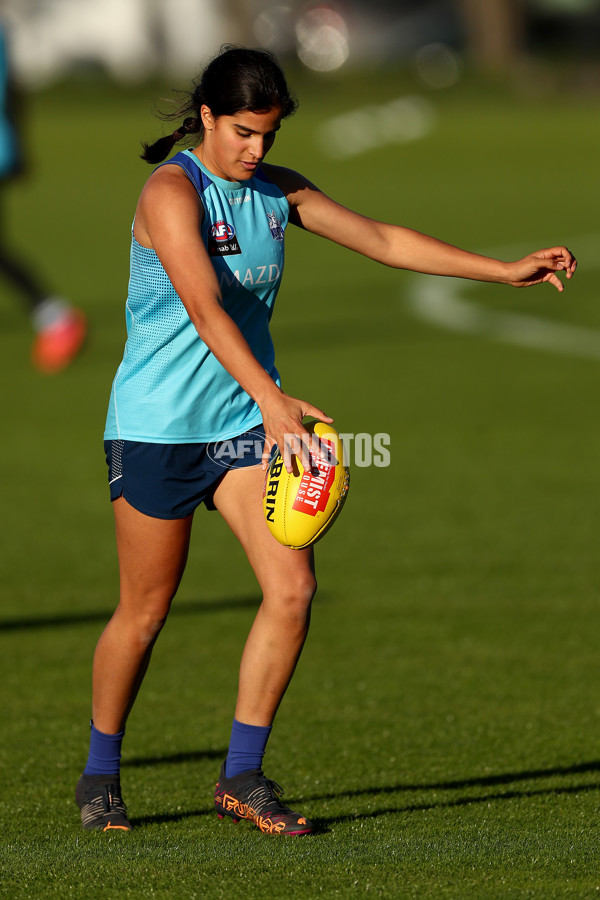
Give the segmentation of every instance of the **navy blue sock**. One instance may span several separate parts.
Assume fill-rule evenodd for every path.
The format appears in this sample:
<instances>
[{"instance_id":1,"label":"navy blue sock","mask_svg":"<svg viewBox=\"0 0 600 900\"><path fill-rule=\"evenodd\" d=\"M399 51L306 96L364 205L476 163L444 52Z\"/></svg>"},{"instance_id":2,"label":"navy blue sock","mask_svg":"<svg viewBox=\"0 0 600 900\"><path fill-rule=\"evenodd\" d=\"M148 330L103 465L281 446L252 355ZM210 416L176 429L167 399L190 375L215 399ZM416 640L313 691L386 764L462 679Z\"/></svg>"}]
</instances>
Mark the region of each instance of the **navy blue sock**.
<instances>
[{"instance_id":1,"label":"navy blue sock","mask_svg":"<svg viewBox=\"0 0 600 900\"><path fill-rule=\"evenodd\" d=\"M272 726L255 726L238 722L234 717L225 771L226 777L231 777L255 769L261 768L266 746Z\"/></svg>"},{"instance_id":2,"label":"navy blue sock","mask_svg":"<svg viewBox=\"0 0 600 900\"><path fill-rule=\"evenodd\" d=\"M120 773L121 747L125 731L114 734L106 734L98 731L91 722L91 729L89 755L84 771L85 775L115 775Z\"/></svg>"}]
</instances>

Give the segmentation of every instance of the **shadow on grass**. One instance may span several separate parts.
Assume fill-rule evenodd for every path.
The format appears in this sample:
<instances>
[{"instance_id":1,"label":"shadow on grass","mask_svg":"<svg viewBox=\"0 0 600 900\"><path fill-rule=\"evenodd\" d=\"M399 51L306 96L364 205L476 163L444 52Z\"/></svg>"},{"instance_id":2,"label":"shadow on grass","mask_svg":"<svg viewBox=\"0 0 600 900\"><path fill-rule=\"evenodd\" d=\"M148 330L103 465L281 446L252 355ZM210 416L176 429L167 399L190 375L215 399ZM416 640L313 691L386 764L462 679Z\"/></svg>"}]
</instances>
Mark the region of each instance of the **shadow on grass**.
<instances>
[{"instance_id":1,"label":"shadow on grass","mask_svg":"<svg viewBox=\"0 0 600 900\"><path fill-rule=\"evenodd\" d=\"M374 810L343 814L329 817L316 817L314 835L326 834L333 825L377 818L385 815L403 814L464 807L477 804L524 799L546 796L563 796L600 790L600 782L536 788L531 787L515 788L507 790L414 803L397 803L381 806ZM367 788L312 796L304 799L312 801L341 799L431 791L459 791L471 788L485 788L525 781L600 772L600 761L591 761L570 766L531 770L444 781ZM130 760L126 765L135 766L175 763L208 759L223 759L226 750L208 750L147 759L142 758ZM173 823L214 813L214 807L205 809L159 814L136 819L133 824L140 826ZM302 801L294 799L289 801L293 806Z\"/></svg>"},{"instance_id":2,"label":"shadow on grass","mask_svg":"<svg viewBox=\"0 0 600 900\"><path fill-rule=\"evenodd\" d=\"M134 828L142 826L147 826L178 822L209 815L216 815L214 807L205 809L184 811L170 814L159 814L136 818L131 818L131 823Z\"/></svg>"},{"instance_id":3,"label":"shadow on grass","mask_svg":"<svg viewBox=\"0 0 600 900\"><path fill-rule=\"evenodd\" d=\"M122 768L129 767L136 767L140 768L150 766L167 764L175 764L191 762L196 762L215 759L221 762L225 757L227 753L227 748L223 749L213 749L198 751L185 752L162 756L152 757L136 757L122 762Z\"/></svg>"},{"instance_id":4,"label":"shadow on grass","mask_svg":"<svg viewBox=\"0 0 600 900\"><path fill-rule=\"evenodd\" d=\"M84 624L108 622L114 610L100 610L77 613L58 614L28 618L0 620L0 632L75 626ZM235 609L258 608L260 601L260 597L255 595L246 597L215 599L217 600L183 602L179 605L176 600L170 612L170 617L177 617L181 615L203 613Z\"/></svg>"},{"instance_id":5,"label":"shadow on grass","mask_svg":"<svg viewBox=\"0 0 600 900\"><path fill-rule=\"evenodd\" d=\"M221 762L227 754L227 748L221 748L177 753L169 755L150 757L136 757L122 762L122 768L140 768L158 765L174 765L191 762L199 762L207 760L217 760ZM212 806L206 809L181 811L176 813L161 813L132 819L132 825L136 827L174 823L215 813Z\"/></svg>"},{"instance_id":6,"label":"shadow on grass","mask_svg":"<svg viewBox=\"0 0 600 900\"><path fill-rule=\"evenodd\" d=\"M411 813L453 808L491 802L533 798L541 796L563 796L600 790L600 781L591 783L533 788L515 788L511 790L480 793L472 796L453 797L428 802L391 804L372 810L329 817L319 817L316 832L324 833L334 824L363 820L399 813ZM523 781L561 777L600 772L600 761L596 760L570 766L547 768L445 781L377 787L311 796L310 800L331 800L343 798L363 797L429 791L451 791L491 787Z\"/></svg>"},{"instance_id":7,"label":"shadow on grass","mask_svg":"<svg viewBox=\"0 0 600 900\"><path fill-rule=\"evenodd\" d=\"M569 766L527 770L500 774L493 774L469 778L452 780L367 788L338 793L331 793L312 796L310 800L332 800L341 797L357 797L361 796L433 790L458 790L473 787L488 787L515 782L596 772L600 772L600 759Z\"/></svg>"}]
</instances>

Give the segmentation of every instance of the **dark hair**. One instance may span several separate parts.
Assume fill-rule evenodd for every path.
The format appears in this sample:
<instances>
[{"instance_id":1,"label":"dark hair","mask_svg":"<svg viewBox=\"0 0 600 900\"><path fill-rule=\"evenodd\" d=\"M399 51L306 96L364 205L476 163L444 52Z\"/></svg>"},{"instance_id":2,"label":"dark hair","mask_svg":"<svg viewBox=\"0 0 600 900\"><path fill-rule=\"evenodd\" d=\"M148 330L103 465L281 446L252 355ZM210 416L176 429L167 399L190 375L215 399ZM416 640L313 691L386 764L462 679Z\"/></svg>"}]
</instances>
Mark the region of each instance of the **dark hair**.
<instances>
[{"instance_id":1,"label":"dark hair","mask_svg":"<svg viewBox=\"0 0 600 900\"><path fill-rule=\"evenodd\" d=\"M172 134L161 138L152 144L143 143L144 151L140 156L149 163L155 164L165 159L175 144L187 135L196 134L201 141L203 130L200 112L202 105L208 106L215 118L224 115L233 115L241 111L259 112L280 106L284 118L294 113L298 104L288 86L283 72L274 55L264 49L253 49L225 45L206 67L194 84L191 92L185 94L185 99L174 112L163 114L163 118L184 120Z\"/></svg>"}]
</instances>

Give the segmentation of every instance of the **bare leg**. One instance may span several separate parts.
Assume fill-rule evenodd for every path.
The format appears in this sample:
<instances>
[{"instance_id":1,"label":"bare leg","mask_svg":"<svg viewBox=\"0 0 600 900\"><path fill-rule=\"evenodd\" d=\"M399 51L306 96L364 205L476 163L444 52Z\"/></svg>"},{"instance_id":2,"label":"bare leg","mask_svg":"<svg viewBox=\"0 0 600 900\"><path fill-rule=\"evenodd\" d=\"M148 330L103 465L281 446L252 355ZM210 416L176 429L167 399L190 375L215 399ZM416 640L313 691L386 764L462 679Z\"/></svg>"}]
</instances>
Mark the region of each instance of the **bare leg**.
<instances>
[{"instance_id":1,"label":"bare leg","mask_svg":"<svg viewBox=\"0 0 600 900\"><path fill-rule=\"evenodd\" d=\"M120 573L120 602L100 638L95 652L93 671L93 718L96 729L111 735L123 729L147 668L154 644L165 621L186 564L193 516L184 519L166 520L149 517L136 510L122 497L113 502Z\"/></svg>"},{"instance_id":2,"label":"bare leg","mask_svg":"<svg viewBox=\"0 0 600 900\"><path fill-rule=\"evenodd\" d=\"M284 547L273 538L266 525L262 507L262 489L264 474L259 467L229 471L215 493L215 505L243 546L263 593L263 599L247 640L241 661L238 696L235 717L246 724L266 726L271 724L297 664L309 627L311 602L316 589L312 549L297 551Z\"/></svg>"}]
</instances>

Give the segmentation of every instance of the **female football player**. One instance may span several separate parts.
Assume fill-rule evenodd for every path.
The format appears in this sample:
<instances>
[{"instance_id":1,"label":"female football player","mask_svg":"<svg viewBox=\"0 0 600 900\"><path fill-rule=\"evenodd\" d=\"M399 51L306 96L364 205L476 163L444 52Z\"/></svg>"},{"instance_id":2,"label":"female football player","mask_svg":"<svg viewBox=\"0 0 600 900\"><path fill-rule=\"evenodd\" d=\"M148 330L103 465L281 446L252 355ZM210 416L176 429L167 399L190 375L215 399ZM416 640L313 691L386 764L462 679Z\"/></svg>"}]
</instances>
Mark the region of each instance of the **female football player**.
<instances>
[{"instance_id":1,"label":"female football player","mask_svg":"<svg viewBox=\"0 0 600 900\"><path fill-rule=\"evenodd\" d=\"M275 59L265 51L227 47L209 64L181 109L174 133L145 148L144 159L155 164L166 158L176 143L191 135L193 145L154 170L141 193L133 224L126 351L113 383L104 437L120 567L120 601L96 648L93 675L93 715L89 756L75 793L85 829L130 829L120 787L119 764L125 725L186 564L194 511L201 502L219 511L243 547L262 590L262 601L243 651L230 745L214 794L218 815L251 819L264 833L302 835L314 829L310 821L282 804L280 788L262 773L262 760L271 726L305 641L316 584L312 549L293 551L279 544L269 533L262 511L263 472L271 445L282 447L288 471L295 452L307 466L311 447L302 419L307 414L330 424L333 420L316 406L281 390L268 324L282 274L285 230L289 222L394 268L522 286L547 282L562 290L557 270L572 278L577 262L565 246L542 250L510 263L464 251L408 228L378 222L338 205L300 173L264 163L282 122L297 106ZM222 468L222 450L237 442L240 448ZM257 431L265 445L262 460L253 453Z\"/></svg>"}]
</instances>

